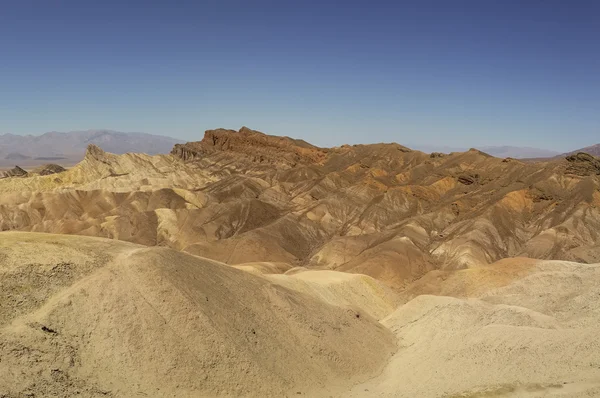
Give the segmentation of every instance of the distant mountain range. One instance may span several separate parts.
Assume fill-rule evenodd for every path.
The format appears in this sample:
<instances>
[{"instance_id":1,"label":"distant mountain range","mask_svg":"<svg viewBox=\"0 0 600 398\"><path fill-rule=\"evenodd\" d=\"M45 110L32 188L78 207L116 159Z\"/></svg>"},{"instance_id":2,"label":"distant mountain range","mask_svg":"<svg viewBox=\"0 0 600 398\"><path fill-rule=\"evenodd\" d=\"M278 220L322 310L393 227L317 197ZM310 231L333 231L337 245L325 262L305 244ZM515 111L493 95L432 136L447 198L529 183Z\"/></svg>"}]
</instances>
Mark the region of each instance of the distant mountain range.
<instances>
[{"instance_id":1,"label":"distant mountain range","mask_svg":"<svg viewBox=\"0 0 600 398\"><path fill-rule=\"evenodd\" d=\"M475 148L496 157L503 158L509 157L517 159L534 158L551 158L560 155L561 152L531 147L505 146L485 146ZM444 153L459 152L463 152L471 148L463 147L454 147L430 145L414 145L411 148L427 152L440 152Z\"/></svg>"},{"instance_id":2,"label":"distant mountain range","mask_svg":"<svg viewBox=\"0 0 600 398\"><path fill-rule=\"evenodd\" d=\"M18 164L25 167L37 166L48 163L59 163L65 165L72 165L83 159L86 148L89 144L94 144L107 152L118 154L130 152L153 154L169 153L175 145L184 143L184 141L165 136L142 133L128 133L101 129L83 131L61 132L49 132L38 136L6 134L0 136L0 167L4 168ZM522 159L547 158L563 157L573 153L584 152L600 157L600 144L565 153L538 148L513 146L485 146L476 148L495 157ZM454 147L434 145L421 145L415 144L408 147L428 153L435 152L449 153L454 152L463 152L471 149L466 147Z\"/></svg>"},{"instance_id":3,"label":"distant mountain range","mask_svg":"<svg viewBox=\"0 0 600 398\"><path fill-rule=\"evenodd\" d=\"M485 146L478 149L493 156L501 158L505 158L509 157L517 159L532 158L547 158L554 157L560 154L560 152L543 149L528 147L504 146Z\"/></svg>"},{"instance_id":4,"label":"distant mountain range","mask_svg":"<svg viewBox=\"0 0 600 398\"><path fill-rule=\"evenodd\" d=\"M600 144L597 144L563 153L556 151L530 147L506 146L490 146L476 147L481 151L496 157L503 158L511 157L517 159L538 159L563 157L580 152L584 152L594 156L600 156ZM470 148L464 147L454 147L430 145L409 145L409 147L428 153L435 152L447 153L456 152L464 152Z\"/></svg>"},{"instance_id":5,"label":"distant mountain range","mask_svg":"<svg viewBox=\"0 0 600 398\"><path fill-rule=\"evenodd\" d=\"M594 145L579 149L575 151L569 152L565 154L563 154L564 156L569 155L580 152L584 152L594 156L600 156L600 144L595 144L597 145Z\"/></svg>"},{"instance_id":6,"label":"distant mountain range","mask_svg":"<svg viewBox=\"0 0 600 398\"><path fill-rule=\"evenodd\" d=\"M94 144L108 152L119 154L130 152L138 152L150 154L169 153L175 144L184 142L170 137L140 133L129 133L107 130L86 130L88 131L58 132L49 132L39 136L6 134L0 136L0 166L12 165L16 164L29 166L49 162L74 163L84 158L86 147L90 144Z\"/></svg>"}]
</instances>

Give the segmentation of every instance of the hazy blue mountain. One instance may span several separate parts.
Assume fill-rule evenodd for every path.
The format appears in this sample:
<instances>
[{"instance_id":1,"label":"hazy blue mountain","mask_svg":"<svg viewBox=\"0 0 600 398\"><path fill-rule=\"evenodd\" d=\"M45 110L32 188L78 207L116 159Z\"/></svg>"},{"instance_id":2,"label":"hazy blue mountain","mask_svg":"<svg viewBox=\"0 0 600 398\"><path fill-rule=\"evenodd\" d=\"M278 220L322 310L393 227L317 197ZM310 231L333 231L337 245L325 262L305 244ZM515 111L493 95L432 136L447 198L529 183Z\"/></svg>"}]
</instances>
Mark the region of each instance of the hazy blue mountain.
<instances>
[{"instance_id":1,"label":"hazy blue mountain","mask_svg":"<svg viewBox=\"0 0 600 398\"><path fill-rule=\"evenodd\" d=\"M518 159L521 158L546 158L553 157L560 154L559 152L555 151L537 148L527 147L505 146L484 146L486 147L476 148L495 157L503 158L510 157Z\"/></svg>"},{"instance_id":2,"label":"hazy blue mountain","mask_svg":"<svg viewBox=\"0 0 600 398\"><path fill-rule=\"evenodd\" d=\"M559 152L544 149L528 147L508 146L483 146L475 148L496 157L503 158L510 157L518 159L521 158L547 158L556 156L560 154ZM445 153L466 151L470 149L469 147L454 147L431 145L424 144L426 145L415 145L410 147L427 153L434 152L440 152Z\"/></svg>"},{"instance_id":3,"label":"hazy blue mountain","mask_svg":"<svg viewBox=\"0 0 600 398\"><path fill-rule=\"evenodd\" d=\"M22 161L32 162L36 160L58 159L79 160L83 157L88 144L94 144L106 151L119 154L130 152L136 152L152 154L169 153L174 145L184 142L170 137L140 133L127 133L108 130L86 130L88 131L58 132L49 132L38 136L6 134L0 136L0 163L12 163Z\"/></svg>"},{"instance_id":4,"label":"hazy blue mountain","mask_svg":"<svg viewBox=\"0 0 600 398\"><path fill-rule=\"evenodd\" d=\"M600 156L600 144L595 144L597 145L593 145L575 150L561 155L565 156L576 153L580 152L584 152L594 156Z\"/></svg>"}]
</instances>

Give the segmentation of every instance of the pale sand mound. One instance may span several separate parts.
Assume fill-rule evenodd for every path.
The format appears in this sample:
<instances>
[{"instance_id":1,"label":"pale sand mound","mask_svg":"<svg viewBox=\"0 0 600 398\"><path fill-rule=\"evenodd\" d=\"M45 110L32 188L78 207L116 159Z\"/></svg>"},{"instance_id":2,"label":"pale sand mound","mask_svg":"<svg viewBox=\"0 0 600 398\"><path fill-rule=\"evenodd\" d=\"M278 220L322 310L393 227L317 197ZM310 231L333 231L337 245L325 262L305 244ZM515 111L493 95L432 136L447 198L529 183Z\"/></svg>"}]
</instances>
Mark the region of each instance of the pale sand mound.
<instances>
[{"instance_id":1,"label":"pale sand mound","mask_svg":"<svg viewBox=\"0 0 600 398\"><path fill-rule=\"evenodd\" d=\"M402 303L407 302L420 295L426 294L456 297L478 297L492 289L508 285L512 282L525 276L534 271L535 266L540 260L520 257L503 259L492 264L473 268L454 271L435 270L428 273L410 285L400 293Z\"/></svg>"},{"instance_id":2,"label":"pale sand mound","mask_svg":"<svg viewBox=\"0 0 600 398\"><path fill-rule=\"evenodd\" d=\"M479 298L463 299L425 295L417 297L399 308L382 322L398 336L399 349L382 374L369 382L356 386L348 396L423 397L543 397L548 396L581 397L600 396L600 265L584 265L572 263L543 261L536 264L527 264L528 275L498 288L481 293ZM456 278L450 278L450 284L456 284Z\"/></svg>"},{"instance_id":3,"label":"pale sand mound","mask_svg":"<svg viewBox=\"0 0 600 398\"><path fill-rule=\"evenodd\" d=\"M253 262L251 263L246 263L233 266L234 268L260 275L279 274L283 274L292 269L292 266L286 263L272 262Z\"/></svg>"},{"instance_id":4,"label":"pale sand mound","mask_svg":"<svg viewBox=\"0 0 600 398\"><path fill-rule=\"evenodd\" d=\"M382 319L394 311L398 303L398 297L393 291L382 283L366 275L341 273L343 272L321 270L323 271L307 271L289 275L267 275L268 279L287 288L304 293L333 305L354 308L360 313L366 313L377 319Z\"/></svg>"},{"instance_id":5,"label":"pale sand mound","mask_svg":"<svg viewBox=\"0 0 600 398\"><path fill-rule=\"evenodd\" d=\"M0 396L153 396L280 396L306 394L313 396L328 395L371 377L381 370L395 348L393 335L369 315L330 305L304 294L274 284L263 278L210 261L168 249L144 248L133 244L81 237L18 233L0 233L0 240Z\"/></svg>"}]
</instances>

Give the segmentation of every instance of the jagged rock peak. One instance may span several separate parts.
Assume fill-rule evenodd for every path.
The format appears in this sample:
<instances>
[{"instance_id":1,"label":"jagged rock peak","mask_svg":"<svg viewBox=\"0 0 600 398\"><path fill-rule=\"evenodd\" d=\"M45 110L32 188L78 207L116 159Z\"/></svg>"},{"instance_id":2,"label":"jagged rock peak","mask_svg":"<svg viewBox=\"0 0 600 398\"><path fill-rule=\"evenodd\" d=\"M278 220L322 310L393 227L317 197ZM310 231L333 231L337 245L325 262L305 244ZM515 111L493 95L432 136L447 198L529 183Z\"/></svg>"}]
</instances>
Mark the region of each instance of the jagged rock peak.
<instances>
[{"instance_id":1,"label":"jagged rock peak","mask_svg":"<svg viewBox=\"0 0 600 398\"><path fill-rule=\"evenodd\" d=\"M578 153L570 155L566 157L566 160L570 162L592 162L597 161L597 158L592 155L589 154L584 152L578 152Z\"/></svg>"},{"instance_id":2,"label":"jagged rock peak","mask_svg":"<svg viewBox=\"0 0 600 398\"><path fill-rule=\"evenodd\" d=\"M35 174L44 175L48 175L60 173L65 171L67 170L63 167L57 164L47 164L34 169L33 172Z\"/></svg>"},{"instance_id":3,"label":"jagged rock peak","mask_svg":"<svg viewBox=\"0 0 600 398\"><path fill-rule=\"evenodd\" d=\"M596 175L600 175L600 159L594 156L587 153L581 152L571 155L567 156L566 158L568 165L566 169L566 173L571 174L582 176Z\"/></svg>"},{"instance_id":4,"label":"jagged rock peak","mask_svg":"<svg viewBox=\"0 0 600 398\"><path fill-rule=\"evenodd\" d=\"M201 149L199 145L193 145L199 143L188 143L186 144L176 144L171 151L171 155L172 155L181 159L184 161L189 161L194 160L200 158L202 154Z\"/></svg>"},{"instance_id":5,"label":"jagged rock peak","mask_svg":"<svg viewBox=\"0 0 600 398\"><path fill-rule=\"evenodd\" d=\"M467 152L471 153L475 153L482 156L490 158L493 157L493 156L476 148L470 148Z\"/></svg>"},{"instance_id":6,"label":"jagged rock peak","mask_svg":"<svg viewBox=\"0 0 600 398\"><path fill-rule=\"evenodd\" d=\"M96 158L104 156L107 153L95 144L89 144L87 147L85 156L88 157Z\"/></svg>"},{"instance_id":7,"label":"jagged rock peak","mask_svg":"<svg viewBox=\"0 0 600 398\"><path fill-rule=\"evenodd\" d=\"M15 166L11 171L13 174L14 175L26 175L27 173L27 171L20 167L21 166L16 165Z\"/></svg>"},{"instance_id":8,"label":"jagged rock peak","mask_svg":"<svg viewBox=\"0 0 600 398\"><path fill-rule=\"evenodd\" d=\"M289 165L294 165L298 163L320 163L327 157L327 150L312 145L302 140L269 135L263 133L244 126L239 131L224 129L207 130L202 141L189 143L182 145L175 145L171 154L186 161L198 159L204 155L219 152L231 152L248 156L253 162L262 163L281 163Z\"/></svg>"},{"instance_id":9,"label":"jagged rock peak","mask_svg":"<svg viewBox=\"0 0 600 398\"><path fill-rule=\"evenodd\" d=\"M88 144L86 152L85 159L95 160L104 163L109 164L113 162L117 159L117 155L112 154L105 151L96 145L94 144Z\"/></svg>"},{"instance_id":10,"label":"jagged rock peak","mask_svg":"<svg viewBox=\"0 0 600 398\"><path fill-rule=\"evenodd\" d=\"M12 169L7 171L1 172L0 173L0 178L19 177L24 177L28 175L28 172L17 165Z\"/></svg>"},{"instance_id":11,"label":"jagged rock peak","mask_svg":"<svg viewBox=\"0 0 600 398\"><path fill-rule=\"evenodd\" d=\"M308 149L323 150L305 141L284 136L269 135L256 130L244 126L237 131L220 128L213 130L207 130L201 143L211 146L215 146L224 149L240 148L244 146L260 145L260 146L284 148L289 147L296 147Z\"/></svg>"}]
</instances>

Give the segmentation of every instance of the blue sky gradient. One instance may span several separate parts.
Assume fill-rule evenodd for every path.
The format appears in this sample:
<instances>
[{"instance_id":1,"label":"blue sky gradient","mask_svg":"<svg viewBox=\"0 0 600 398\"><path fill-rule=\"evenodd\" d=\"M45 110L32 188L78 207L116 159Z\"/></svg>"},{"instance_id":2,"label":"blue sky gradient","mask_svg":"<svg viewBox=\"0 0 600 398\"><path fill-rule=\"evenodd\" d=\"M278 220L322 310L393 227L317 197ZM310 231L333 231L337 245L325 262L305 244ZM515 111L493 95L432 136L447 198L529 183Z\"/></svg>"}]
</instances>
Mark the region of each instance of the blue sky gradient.
<instances>
[{"instance_id":1,"label":"blue sky gradient","mask_svg":"<svg viewBox=\"0 0 600 398\"><path fill-rule=\"evenodd\" d=\"M564 151L600 142L600 1L335 1L116 1L0 0L0 133L24 134L99 128L164 134L187 140L201 139L204 129L249 127L270 133L297 137L325 147L345 143L394 142L448 146L521 145Z\"/></svg>"}]
</instances>

